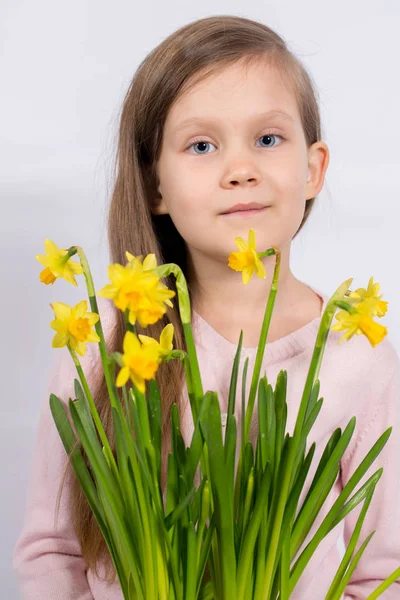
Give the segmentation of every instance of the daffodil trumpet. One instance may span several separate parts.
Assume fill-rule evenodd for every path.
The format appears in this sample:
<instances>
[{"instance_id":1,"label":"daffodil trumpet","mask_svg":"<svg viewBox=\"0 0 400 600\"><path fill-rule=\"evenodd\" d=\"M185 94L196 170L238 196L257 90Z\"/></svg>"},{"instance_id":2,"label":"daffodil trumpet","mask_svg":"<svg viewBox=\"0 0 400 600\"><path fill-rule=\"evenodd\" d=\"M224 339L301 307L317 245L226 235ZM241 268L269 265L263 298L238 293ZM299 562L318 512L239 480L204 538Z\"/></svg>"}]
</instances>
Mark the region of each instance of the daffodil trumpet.
<instances>
[{"instance_id":1,"label":"daffodil trumpet","mask_svg":"<svg viewBox=\"0 0 400 600\"><path fill-rule=\"evenodd\" d=\"M261 258L275 255L274 273L263 320L248 399L246 395L247 358L244 365L242 383L242 433L238 438L235 414L236 391L243 336L241 331L232 369L225 435L223 439L220 407L217 393L203 390L191 325L189 296L184 276L177 264L157 265L154 254L135 256L126 251L127 265L109 265L108 272L111 282L97 293L113 301L116 307L124 312L126 329L122 350L107 354L92 278L86 257L79 245L60 250L51 240L45 240L46 255L36 256L45 267L39 279L48 286L60 277L76 286L75 275L84 274L92 312L88 312L86 299L73 307L54 301L53 347L67 346L80 377L75 382L75 399L68 402L76 433L72 429L62 402L52 393L49 402L60 437L108 547L126 600L288 600L303 572L321 541L350 511L363 502L357 524L325 600L340 600L352 573L374 533L370 533L354 556L366 512L383 470L379 468L358 490L354 490L388 441L392 428L388 428L373 445L334 503L305 549L303 544L339 472L341 459L356 428L354 416L343 431L335 429L325 448L309 492L298 512L299 497L315 451L315 442L305 456L307 437L324 403L319 396L319 374L329 331L344 331L340 343L356 335L365 335L373 347L380 343L388 331L374 319L386 315L387 304L379 294L379 284L370 279L367 288L349 289L353 278L344 281L328 301L321 320L292 436L285 432L287 417L287 371L279 372L274 389L260 372L279 280L280 250L274 246L258 253L255 232L250 229L248 239L234 238L239 251L230 253L227 266L241 273L243 284L248 284L254 274L262 279L267 275ZM155 376L161 363L175 359L183 361L194 427L189 448L183 441L177 404L171 407L172 451L169 455L165 498L161 488L162 404ZM116 457L111 450L79 359L86 351L86 343L98 343L112 407ZM174 295L159 279L175 275L179 306L188 352L173 348L173 324L165 325L158 340L136 332L136 322L145 327L163 317ZM378 598L400 575L399 566L366 600ZM255 446L248 437L257 399L258 431ZM92 467L90 474L78 447L77 435ZM235 462L237 439L241 441L237 469ZM117 391L122 389L125 414ZM75 253L80 257L80 265L71 260Z\"/></svg>"}]
</instances>

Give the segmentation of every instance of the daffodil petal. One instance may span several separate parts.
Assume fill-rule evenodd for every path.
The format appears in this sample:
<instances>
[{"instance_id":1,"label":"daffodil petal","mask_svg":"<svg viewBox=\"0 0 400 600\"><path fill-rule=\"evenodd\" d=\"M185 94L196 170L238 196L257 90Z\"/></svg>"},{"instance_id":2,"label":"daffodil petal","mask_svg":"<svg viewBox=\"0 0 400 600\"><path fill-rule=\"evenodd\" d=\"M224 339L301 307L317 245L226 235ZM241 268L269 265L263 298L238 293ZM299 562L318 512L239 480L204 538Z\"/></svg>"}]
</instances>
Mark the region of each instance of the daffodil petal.
<instances>
[{"instance_id":1,"label":"daffodil petal","mask_svg":"<svg viewBox=\"0 0 400 600\"><path fill-rule=\"evenodd\" d=\"M74 277L74 276L69 270L65 269L63 275L64 279L74 285L77 286L77 283Z\"/></svg>"},{"instance_id":2,"label":"daffodil petal","mask_svg":"<svg viewBox=\"0 0 400 600\"><path fill-rule=\"evenodd\" d=\"M134 260L135 256L128 251L126 251L126 257L129 262L133 260Z\"/></svg>"},{"instance_id":3,"label":"daffodil petal","mask_svg":"<svg viewBox=\"0 0 400 600\"><path fill-rule=\"evenodd\" d=\"M55 319L50 322L50 327L56 331L61 332L66 332L68 331L68 327L66 322L59 319Z\"/></svg>"},{"instance_id":4,"label":"daffodil petal","mask_svg":"<svg viewBox=\"0 0 400 600\"><path fill-rule=\"evenodd\" d=\"M69 336L67 333L63 332L57 332L53 338L52 343L52 347L55 348L60 348L66 346L69 340Z\"/></svg>"},{"instance_id":5,"label":"daffodil petal","mask_svg":"<svg viewBox=\"0 0 400 600\"><path fill-rule=\"evenodd\" d=\"M75 319L82 318L87 310L88 305L87 304L87 300L85 299L78 303L77 303L73 309L73 316Z\"/></svg>"},{"instance_id":6,"label":"daffodil petal","mask_svg":"<svg viewBox=\"0 0 400 600\"><path fill-rule=\"evenodd\" d=\"M100 342L100 338L96 332L92 330L91 330L87 336L87 338L86 338L88 342Z\"/></svg>"},{"instance_id":7,"label":"daffodil petal","mask_svg":"<svg viewBox=\"0 0 400 600\"><path fill-rule=\"evenodd\" d=\"M172 350L172 341L174 333L174 327L172 323L168 323L164 328L161 333L160 338L160 346L164 349L168 350Z\"/></svg>"},{"instance_id":8,"label":"daffodil petal","mask_svg":"<svg viewBox=\"0 0 400 600\"><path fill-rule=\"evenodd\" d=\"M58 255L60 251L59 250L56 244L49 239L47 237L44 242L46 254L51 257Z\"/></svg>"},{"instance_id":9,"label":"daffodil petal","mask_svg":"<svg viewBox=\"0 0 400 600\"><path fill-rule=\"evenodd\" d=\"M87 319L90 325L92 326L99 321L99 314L98 314L94 312L87 312L85 316Z\"/></svg>"},{"instance_id":10,"label":"daffodil petal","mask_svg":"<svg viewBox=\"0 0 400 600\"><path fill-rule=\"evenodd\" d=\"M251 249L255 250L256 248L256 234L254 230L252 229L250 229L248 233L248 245Z\"/></svg>"},{"instance_id":11,"label":"daffodil petal","mask_svg":"<svg viewBox=\"0 0 400 600\"><path fill-rule=\"evenodd\" d=\"M49 261L47 256L43 254L37 254L35 258L43 265L47 267L48 267L48 265Z\"/></svg>"},{"instance_id":12,"label":"daffodil petal","mask_svg":"<svg viewBox=\"0 0 400 600\"><path fill-rule=\"evenodd\" d=\"M152 254L148 254L145 258L143 262L143 268L144 270L148 270L153 269L157 267L157 263L155 254L153 252Z\"/></svg>"},{"instance_id":13,"label":"daffodil petal","mask_svg":"<svg viewBox=\"0 0 400 600\"><path fill-rule=\"evenodd\" d=\"M266 276L266 271L264 266L260 259L257 257L255 261L255 265L256 273L259 278L265 278Z\"/></svg>"},{"instance_id":14,"label":"daffodil petal","mask_svg":"<svg viewBox=\"0 0 400 600\"><path fill-rule=\"evenodd\" d=\"M82 265L71 260L68 261L68 266L73 273L76 274L83 274L83 270Z\"/></svg>"},{"instance_id":15,"label":"daffodil petal","mask_svg":"<svg viewBox=\"0 0 400 600\"><path fill-rule=\"evenodd\" d=\"M125 334L123 342L123 349L125 354L132 354L136 353L140 351L140 343L138 339L134 333L128 330Z\"/></svg>"},{"instance_id":16,"label":"daffodil petal","mask_svg":"<svg viewBox=\"0 0 400 600\"><path fill-rule=\"evenodd\" d=\"M112 284L107 284L97 292L97 295L101 297L110 298L114 298L115 295L117 291L117 288Z\"/></svg>"},{"instance_id":17,"label":"daffodil petal","mask_svg":"<svg viewBox=\"0 0 400 600\"><path fill-rule=\"evenodd\" d=\"M70 336L70 340L69 343L72 349L78 353L79 355L84 356L86 349L86 342L79 341L78 339L73 336Z\"/></svg>"},{"instance_id":18,"label":"daffodil petal","mask_svg":"<svg viewBox=\"0 0 400 600\"><path fill-rule=\"evenodd\" d=\"M248 250L248 245L244 239L240 237L235 237L235 239L234 240L240 252L247 252Z\"/></svg>"},{"instance_id":19,"label":"daffodil petal","mask_svg":"<svg viewBox=\"0 0 400 600\"><path fill-rule=\"evenodd\" d=\"M124 366L120 370L117 376L116 383L117 387L122 387L127 381L129 379L130 371L128 367Z\"/></svg>"},{"instance_id":20,"label":"daffodil petal","mask_svg":"<svg viewBox=\"0 0 400 600\"><path fill-rule=\"evenodd\" d=\"M57 319L66 320L70 319L71 317L71 312L72 310L70 306L64 303L60 302L54 302L53 304L53 308L55 315Z\"/></svg>"},{"instance_id":21,"label":"daffodil petal","mask_svg":"<svg viewBox=\"0 0 400 600\"><path fill-rule=\"evenodd\" d=\"M153 338L152 337L141 334L138 334L138 338L139 338L143 345L148 345L152 343L154 343L158 344L158 342Z\"/></svg>"},{"instance_id":22,"label":"daffodil petal","mask_svg":"<svg viewBox=\"0 0 400 600\"><path fill-rule=\"evenodd\" d=\"M133 373L131 373L131 378L134 383L140 392L143 394L145 393L145 383L143 378Z\"/></svg>"},{"instance_id":23,"label":"daffodil petal","mask_svg":"<svg viewBox=\"0 0 400 600\"><path fill-rule=\"evenodd\" d=\"M253 267L251 266L247 267L245 267L242 272L242 279L244 284L247 284L251 279L253 272Z\"/></svg>"}]
</instances>

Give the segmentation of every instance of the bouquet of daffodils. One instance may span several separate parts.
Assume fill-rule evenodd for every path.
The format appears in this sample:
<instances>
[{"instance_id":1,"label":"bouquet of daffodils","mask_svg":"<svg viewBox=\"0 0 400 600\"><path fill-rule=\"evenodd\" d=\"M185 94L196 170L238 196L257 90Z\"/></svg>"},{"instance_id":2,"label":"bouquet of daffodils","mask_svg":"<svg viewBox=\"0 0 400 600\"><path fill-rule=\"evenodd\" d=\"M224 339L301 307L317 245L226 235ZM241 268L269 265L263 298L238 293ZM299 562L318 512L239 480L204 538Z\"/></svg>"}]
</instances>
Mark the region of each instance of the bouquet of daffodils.
<instances>
[{"instance_id":1,"label":"bouquet of daffodils","mask_svg":"<svg viewBox=\"0 0 400 600\"><path fill-rule=\"evenodd\" d=\"M390 437L392 427L381 435L352 476L307 546L294 561L338 475L341 460L354 432L356 417L352 418L343 432L336 428L325 447L308 493L301 506L299 500L315 449L315 442L305 455L307 437L322 408L318 377L329 330L345 331L341 341L363 333L374 347L381 342L388 330L373 319L384 316L388 305L378 296L379 286L371 277L368 287L349 292L352 278L341 283L323 312L293 434L285 433L287 416L287 372L280 371L274 388L259 374L279 280L280 252L276 246L257 253L255 232L250 228L247 240L234 238L239 251L229 254L228 267L241 272L244 285L254 276L266 277L261 257L274 255L276 260L247 401L245 396L248 358L245 362L242 380L242 425L238 433L235 415L235 403L243 331L232 366L226 429L223 437L219 400L215 392L203 390L191 327L189 295L183 273L176 264L157 265L154 254L136 257L126 251L127 265L111 264L108 271L111 282L97 294L110 299L125 315L126 330L122 352L107 353L92 277L86 256L79 245L60 250L51 240L45 239L46 254L35 257L45 266L39 277L47 285L62 277L77 286L75 275L84 273L91 310L87 312L87 299L72 307L58 301L51 304L55 318L50 324L55 331L52 347L67 346L79 375L74 381L76 400L69 399L69 409L76 432L72 429L64 406L56 395L50 394L50 406L59 435L106 542L126 600L288 600L301 575L321 541L350 511L363 502L357 524L325 600L340 600L350 578L374 532L367 537L353 557L363 521L383 469L378 470L357 490L353 492ZM161 399L155 376L160 363L174 359L183 360L195 432L188 447L184 443L176 404L171 413L172 451L169 455L165 500L161 484ZM78 357L85 355L87 342L98 343L112 410L115 444L114 456ZM188 352L173 348L173 324L166 325L159 341L136 333L136 320L143 327L163 317L175 294L159 280L174 274L180 311ZM377 599L400 575L400 566L367 599ZM258 418L256 443L248 440L256 399ZM92 470L87 469L81 450L85 452ZM330 327L337 309L337 323ZM80 263L71 260L76 253ZM235 460L237 445L240 457ZM125 383L132 382L129 392Z\"/></svg>"}]
</instances>

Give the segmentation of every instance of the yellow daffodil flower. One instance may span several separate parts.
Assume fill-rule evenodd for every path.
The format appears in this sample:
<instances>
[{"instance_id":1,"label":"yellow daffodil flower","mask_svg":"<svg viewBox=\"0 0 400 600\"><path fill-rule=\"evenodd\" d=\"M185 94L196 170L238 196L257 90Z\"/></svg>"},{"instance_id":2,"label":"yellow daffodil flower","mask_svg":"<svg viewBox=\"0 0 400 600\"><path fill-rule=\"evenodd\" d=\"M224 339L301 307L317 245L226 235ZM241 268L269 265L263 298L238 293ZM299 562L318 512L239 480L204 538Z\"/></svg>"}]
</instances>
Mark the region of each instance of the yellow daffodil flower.
<instances>
[{"instance_id":1,"label":"yellow daffodil flower","mask_svg":"<svg viewBox=\"0 0 400 600\"><path fill-rule=\"evenodd\" d=\"M113 299L115 306L123 311L129 308L129 322L134 326L137 319L142 327L155 323L164 315L167 309L166 305L172 307L170 299L175 296L175 292L167 288L151 270L157 266L154 254L147 255L142 265L140 257L135 257L127 252L128 263L125 267L117 263L108 267L108 276L112 283L105 286L98 292L99 296Z\"/></svg>"},{"instance_id":2,"label":"yellow daffodil flower","mask_svg":"<svg viewBox=\"0 0 400 600\"><path fill-rule=\"evenodd\" d=\"M354 298L364 302L370 306L371 317L377 315L378 317L382 317L386 314L388 306L388 302L381 300L382 295L377 296L381 285L373 282L373 277L371 277L369 281L367 289L363 288L359 288L354 291L350 293L350 298Z\"/></svg>"},{"instance_id":3,"label":"yellow daffodil flower","mask_svg":"<svg viewBox=\"0 0 400 600\"><path fill-rule=\"evenodd\" d=\"M129 321L133 326L138 321L142 327L146 327L149 324L153 324L160 320L167 310L165 305L172 307L173 305L169 299L176 294L161 283L160 284L151 289L146 292L146 298L144 298L142 303L138 303L136 307L131 305L129 312Z\"/></svg>"},{"instance_id":4,"label":"yellow daffodil flower","mask_svg":"<svg viewBox=\"0 0 400 600\"><path fill-rule=\"evenodd\" d=\"M108 266L108 276L112 283L105 286L97 293L100 296L113 299L115 306L124 312L130 305L136 305L145 299L145 290L157 284L158 280L151 272L144 273L142 269L125 266L116 263Z\"/></svg>"},{"instance_id":5,"label":"yellow daffodil flower","mask_svg":"<svg viewBox=\"0 0 400 600\"><path fill-rule=\"evenodd\" d=\"M373 347L381 342L387 334L387 328L373 320L374 315L381 317L386 314L388 302L381 300L381 296L377 296L380 286L378 283L373 284L373 278L370 278L368 288L359 288L354 292L350 293L349 298L359 300L353 307L355 311L350 313L345 310L339 311L336 315L337 323L330 329L333 331L346 331L339 343L349 339L354 335L365 335Z\"/></svg>"},{"instance_id":6,"label":"yellow daffodil flower","mask_svg":"<svg viewBox=\"0 0 400 600\"><path fill-rule=\"evenodd\" d=\"M83 274L82 264L72 261L72 258L67 258L68 250L66 249L58 249L57 245L49 239L46 238L44 243L46 254L40 254L36 256L37 260L46 267L45 269L40 272L40 281L46 285L53 284L57 278L62 278L76 286L78 285L74 276L78 274Z\"/></svg>"},{"instance_id":7,"label":"yellow daffodil flower","mask_svg":"<svg viewBox=\"0 0 400 600\"><path fill-rule=\"evenodd\" d=\"M142 255L136 256L136 257L127 251L126 250L126 255L129 264L133 263L135 261L139 261L139 263L143 265L142 266L143 270L149 270L153 269L157 267L157 262L155 254L153 253L147 255L144 260L142 264L141 262L143 257Z\"/></svg>"},{"instance_id":8,"label":"yellow daffodil flower","mask_svg":"<svg viewBox=\"0 0 400 600\"><path fill-rule=\"evenodd\" d=\"M256 235L254 230L250 228L248 235L248 243L242 237L236 237L235 242L240 252L231 252L229 256L228 266L237 271L242 271L242 280L244 284L247 284L255 271L259 278L266 278L266 273L265 268L256 251Z\"/></svg>"},{"instance_id":9,"label":"yellow daffodil flower","mask_svg":"<svg viewBox=\"0 0 400 600\"><path fill-rule=\"evenodd\" d=\"M117 388L123 386L130 378L142 394L145 392L145 380L149 380L154 377L160 363L159 352L157 345L153 344L141 345L136 335L132 331L127 331L124 336L122 357L123 365L118 374L116 381Z\"/></svg>"},{"instance_id":10,"label":"yellow daffodil flower","mask_svg":"<svg viewBox=\"0 0 400 600\"><path fill-rule=\"evenodd\" d=\"M162 360L166 360L173 349L172 341L174 333L174 327L172 323L167 324L161 332L159 343L152 337L140 334L138 336L143 345L147 346L153 344L158 350L159 356Z\"/></svg>"},{"instance_id":11,"label":"yellow daffodil flower","mask_svg":"<svg viewBox=\"0 0 400 600\"><path fill-rule=\"evenodd\" d=\"M51 328L57 332L52 341L52 347L59 348L68 345L80 355L84 357L87 342L99 342L100 338L96 332L91 328L99 319L99 314L87 311L87 300L83 300L73 307L61 302L55 302L50 305L54 311L56 317L50 324Z\"/></svg>"}]
</instances>

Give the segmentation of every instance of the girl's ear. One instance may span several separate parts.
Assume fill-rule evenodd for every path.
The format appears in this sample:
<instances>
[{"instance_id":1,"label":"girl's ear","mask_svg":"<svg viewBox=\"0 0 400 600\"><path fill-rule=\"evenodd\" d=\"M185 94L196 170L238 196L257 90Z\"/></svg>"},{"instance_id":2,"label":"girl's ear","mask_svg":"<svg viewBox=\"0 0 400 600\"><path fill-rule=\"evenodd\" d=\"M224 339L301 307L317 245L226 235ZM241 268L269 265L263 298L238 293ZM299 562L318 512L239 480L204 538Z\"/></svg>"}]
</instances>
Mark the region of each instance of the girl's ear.
<instances>
[{"instance_id":1,"label":"girl's ear","mask_svg":"<svg viewBox=\"0 0 400 600\"><path fill-rule=\"evenodd\" d=\"M308 169L306 193L306 199L315 198L323 187L325 175L329 162L329 150L327 145L322 141L320 142L316 142L309 148L308 155Z\"/></svg>"},{"instance_id":2,"label":"girl's ear","mask_svg":"<svg viewBox=\"0 0 400 600\"><path fill-rule=\"evenodd\" d=\"M157 194L157 198L155 200L151 200L150 206L152 214L157 215L168 214L169 212L162 195L160 186L158 186Z\"/></svg>"}]
</instances>

